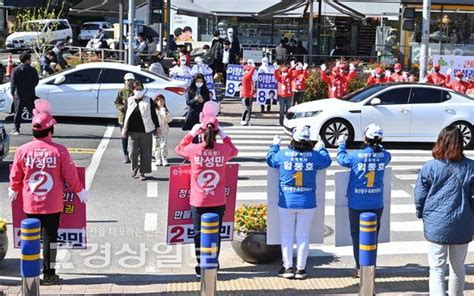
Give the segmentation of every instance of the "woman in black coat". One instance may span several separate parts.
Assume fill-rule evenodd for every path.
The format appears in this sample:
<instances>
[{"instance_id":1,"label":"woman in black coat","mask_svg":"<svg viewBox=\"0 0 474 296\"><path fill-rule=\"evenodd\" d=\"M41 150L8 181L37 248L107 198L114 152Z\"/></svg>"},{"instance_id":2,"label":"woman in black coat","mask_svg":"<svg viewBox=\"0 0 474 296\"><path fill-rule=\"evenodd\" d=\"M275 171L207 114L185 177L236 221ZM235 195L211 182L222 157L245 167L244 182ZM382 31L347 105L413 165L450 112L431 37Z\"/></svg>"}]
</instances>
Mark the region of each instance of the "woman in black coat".
<instances>
[{"instance_id":1,"label":"woman in black coat","mask_svg":"<svg viewBox=\"0 0 474 296\"><path fill-rule=\"evenodd\" d=\"M188 93L186 103L188 107L188 111L186 117L182 130L191 130L195 124L199 123L199 115L202 110L205 102L210 101L210 93L206 85L205 79L203 75L199 73L195 75L188 89Z\"/></svg>"}]
</instances>

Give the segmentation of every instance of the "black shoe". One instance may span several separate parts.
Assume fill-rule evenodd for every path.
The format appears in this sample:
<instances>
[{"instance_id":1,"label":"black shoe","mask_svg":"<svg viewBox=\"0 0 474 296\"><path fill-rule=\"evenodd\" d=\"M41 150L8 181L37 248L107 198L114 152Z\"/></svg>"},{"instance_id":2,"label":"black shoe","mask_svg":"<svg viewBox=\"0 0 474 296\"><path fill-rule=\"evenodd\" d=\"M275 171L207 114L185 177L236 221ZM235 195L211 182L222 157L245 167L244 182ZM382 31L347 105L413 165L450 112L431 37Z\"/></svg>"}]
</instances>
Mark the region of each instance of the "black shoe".
<instances>
[{"instance_id":1,"label":"black shoe","mask_svg":"<svg viewBox=\"0 0 474 296\"><path fill-rule=\"evenodd\" d=\"M47 286L57 285L60 283L61 279L58 275L54 274L52 275L45 275L43 276L43 280L40 280L40 285Z\"/></svg>"},{"instance_id":2,"label":"black shoe","mask_svg":"<svg viewBox=\"0 0 474 296\"><path fill-rule=\"evenodd\" d=\"M132 175L131 176L136 179L138 178L138 173L139 169L137 167L136 169L132 171Z\"/></svg>"},{"instance_id":3,"label":"black shoe","mask_svg":"<svg viewBox=\"0 0 474 296\"><path fill-rule=\"evenodd\" d=\"M303 279L307 277L307 272L304 270L297 270L295 273L295 279Z\"/></svg>"},{"instance_id":4,"label":"black shoe","mask_svg":"<svg viewBox=\"0 0 474 296\"><path fill-rule=\"evenodd\" d=\"M129 157L128 154L124 154L124 161L122 161L126 164L130 163L131 162Z\"/></svg>"},{"instance_id":5,"label":"black shoe","mask_svg":"<svg viewBox=\"0 0 474 296\"><path fill-rule=\"evenodd\" d=\"M285 269L287 268L282 267L278 273L278 276L283 278L290 279L294 278L295 276L293 268Z\"/></svg>"},{"instance_id":6,"label":"black shoe","mask_svg":"<svg viewBox=\"0 0 474 296\"><path fill-rule=\"evenodd\" d=\"M17 129L13 129L10 133L10 135L20 135L20 131Z\"/></svg>"},{"instance_id":7,"label":"black shoe","mask_svg":"<svg viewBox=\"0 0 474 296\"><path fill-rule=\"evenodd\" d=\"M195 269L196 277L197 279L201 279L201 268L198 266L196 266Z\"/></svg>"}]
</instances>

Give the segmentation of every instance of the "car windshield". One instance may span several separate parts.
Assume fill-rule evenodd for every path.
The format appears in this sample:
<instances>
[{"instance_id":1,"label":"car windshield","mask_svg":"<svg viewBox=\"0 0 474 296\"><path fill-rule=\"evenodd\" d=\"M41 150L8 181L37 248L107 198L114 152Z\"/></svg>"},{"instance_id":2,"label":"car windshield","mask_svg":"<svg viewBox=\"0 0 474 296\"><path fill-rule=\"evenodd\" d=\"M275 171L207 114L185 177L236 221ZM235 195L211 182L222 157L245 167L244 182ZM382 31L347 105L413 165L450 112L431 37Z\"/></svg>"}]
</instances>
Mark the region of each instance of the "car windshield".
<instances>
[{"instance_id":1,"label":"car windshield","mask_svg":"<svg viewBox=\"0 0 474 296\"><path fill-rule=\"evenodd\" d=\"M391 85L385 84L381 84L383 85L375 85L362 89L355 91L344 96L342 99L343 100L356 103L362 101L376 93L390 86Z\"/></svg>"},{"instance_id":2,"label":"car windshield","mask_svg":"<svg viewBox=\"0 0 474 296\"><path fill-rule=\"evenodd\" d=\"M22 26L22 30L28 32L40 32L44 30L46 26L47 23L43 21L27 21L29 22L25 22Z\"/></svg>"},{"instance_id":3,"label":"car windshield","mask_svg":"<svg viewBox=\"0 0 474 296\"><path fill-rule=\"evenodd\" d=\"M99 25L97 24L85 24L80 28L83 30L97 30L99 29Z\"/></svg>"}]
</instances>

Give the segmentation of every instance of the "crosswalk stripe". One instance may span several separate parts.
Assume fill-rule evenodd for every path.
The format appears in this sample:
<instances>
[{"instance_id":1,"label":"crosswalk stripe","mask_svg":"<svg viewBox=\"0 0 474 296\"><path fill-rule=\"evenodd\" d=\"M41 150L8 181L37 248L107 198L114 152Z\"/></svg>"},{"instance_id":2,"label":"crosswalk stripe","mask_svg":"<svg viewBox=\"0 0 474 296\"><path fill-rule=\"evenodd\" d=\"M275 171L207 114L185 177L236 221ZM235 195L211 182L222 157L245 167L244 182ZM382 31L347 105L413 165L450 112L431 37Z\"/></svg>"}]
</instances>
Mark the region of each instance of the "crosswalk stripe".
<instances>
[{"instance_id":1,"label":"crosswalk stripe","mask_svg":"<svg viewBox=\"0 0 474 296\"><path fill-rule=\"evenodd\" d=\"M255 170L241 169L239 172L239 177L265 176L267 175L267 170L265 169ZM399 172L405 172L408 170L416 170L421 168L421 166L419 165L413 165L411 166L396 166L392 167L392 171ZM347 169L341 167L336 165L337 166L332 166L326 170L326 175L332 176L336 174L334 173L348 171ZM413 180L409 178L413 175L407 175L409 179L405 179L408 180ZM399 179L403 180L403 177L399 177ZM398 176L407 176L405 175L395 175ZM266 162L264 165L267 166Z\"/></svg>"},{"instance_id":2,"label":"crosswalk stripe","mask_svg":"<svg viewBox=\"0 0 474 296\"><path fill-rule=\"evenodd\" d=\"M378 244L377 254L378 256L383 255L403 255L426 254L428 249L428 241L393 241L389 243ZM353 256L353 250L352 246L338 247L333 246L335 245L311 245L309 252L309 257L326 257L331 256L338 257ZM468 252L470 253L474 252L474 244L470 244L468 248Z\"/></svg>"},{"instance_id":3,"label":"crosswalk stripe","mask_svg":"<svg viewBox=\"0 0 474 296\"><path fill-rule=\"evenodd\" d=\"M266 179L263 179L259 180L238 180L238 188L249 187L257 187L261 186L266 187L267 185L267 181ZM335 181L333 180L326 180L326 186L333 186L335 185Z\"/></svg>"},{"instance_id":4,"label":"crosswalk stripe","mask_svg":"<svg viewBox=\"0 0 474 296\"><path fill-rule=\"evenodd\" d=\"M263 191L258 191L260 192L251 191L253 192L238 192L237 195L237 201L257 201L262 202L267 200L267 192ZM410 198L412 197L409 193L404 190L392 190L391 194L391 198L396 199ZM333 191L326 191L326 194L325 199L328 200L335 200L335 192Z\"/></svg>"}]
</instances>

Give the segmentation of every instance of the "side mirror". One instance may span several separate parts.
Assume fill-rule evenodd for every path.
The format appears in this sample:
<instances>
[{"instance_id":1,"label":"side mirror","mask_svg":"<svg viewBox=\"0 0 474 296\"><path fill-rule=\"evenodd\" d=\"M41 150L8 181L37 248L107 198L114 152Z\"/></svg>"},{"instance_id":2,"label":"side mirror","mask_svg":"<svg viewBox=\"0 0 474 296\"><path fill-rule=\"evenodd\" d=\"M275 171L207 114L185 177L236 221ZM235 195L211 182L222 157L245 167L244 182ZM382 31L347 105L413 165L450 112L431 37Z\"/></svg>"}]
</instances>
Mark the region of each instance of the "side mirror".
<instances>
[{"instance_id":1,"label":"side mirror","mask_svg":"<svg viewBox=\"0 0 474 296\"><path fill-rule=\"evenodd\" d=\"M381 100L378 98L374 98L370 101L370 105L375 106L376 106L381 104Z\"/></svg>"},{"instance_id":2,"label":"side mirror","mask_svg":"<svg viewBox=\"0 0 474 296\"><path fill-rule=\"evenodd\" d=\"M65 77L64 75L60 75L56 77L54 81L55 86L56 85L59 85L63 83L65 81Z\"/></svg>"}]
</instances>

